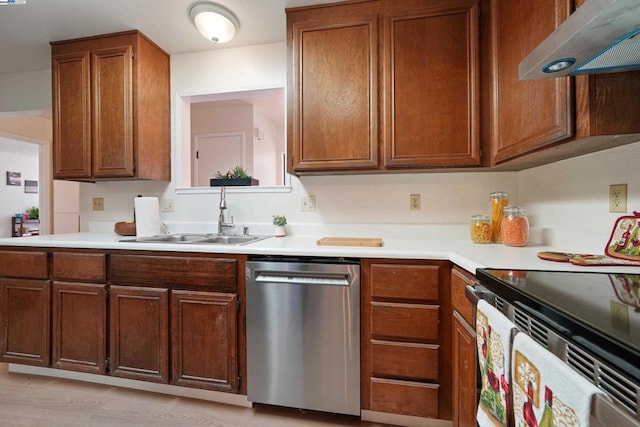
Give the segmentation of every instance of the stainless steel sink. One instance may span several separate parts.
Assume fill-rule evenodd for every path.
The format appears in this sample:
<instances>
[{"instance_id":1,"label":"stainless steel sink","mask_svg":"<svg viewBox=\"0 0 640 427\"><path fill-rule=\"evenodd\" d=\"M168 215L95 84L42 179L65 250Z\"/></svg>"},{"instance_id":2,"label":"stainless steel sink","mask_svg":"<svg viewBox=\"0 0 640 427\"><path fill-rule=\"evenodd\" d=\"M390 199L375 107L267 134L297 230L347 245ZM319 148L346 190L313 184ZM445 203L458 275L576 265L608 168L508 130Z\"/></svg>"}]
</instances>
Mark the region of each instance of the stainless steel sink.
<instances>
[{"instance_id":1,"label":"stainless steel sink","mask_svg":"<svg viewBox=\"0 0 640 427\"><path fill-rule=\"evenodd\" d=\"M135 239L135 241L149 243L153 242L162 243L185 243L192 242L200 240L207 238L211 236L211 234L168 234L166 235L161 235L146 237L142 237Z\"/></svg>"},{"instance_id":2,"label":"stainless steel sink","mask_svg":"<svg viewBox=\"0 0 640 427\"><path fill-rule=\"evenodd\" d=\"M263 240L272 236L240 235L224 235L195 233L179 233L175 234L170 234L145 237L141 237L133 239L123 239L119 242L144 243L197 244L230 245L242 245Z\"/></svg>"},{"instance_id":3,"label":"stainless steel sink","mask_svg":"<svg viewBox=\"0 0 640 427\"><path fill-rule=\"evenodd\" d=\"M244 235L228 236L224 235L220 236L216 235L216 236L209 237L198 241L198 243L224 244L230 245L237 244L244 244L264 239L271 236L256 236Z\"/></svg>"}]
</instances>

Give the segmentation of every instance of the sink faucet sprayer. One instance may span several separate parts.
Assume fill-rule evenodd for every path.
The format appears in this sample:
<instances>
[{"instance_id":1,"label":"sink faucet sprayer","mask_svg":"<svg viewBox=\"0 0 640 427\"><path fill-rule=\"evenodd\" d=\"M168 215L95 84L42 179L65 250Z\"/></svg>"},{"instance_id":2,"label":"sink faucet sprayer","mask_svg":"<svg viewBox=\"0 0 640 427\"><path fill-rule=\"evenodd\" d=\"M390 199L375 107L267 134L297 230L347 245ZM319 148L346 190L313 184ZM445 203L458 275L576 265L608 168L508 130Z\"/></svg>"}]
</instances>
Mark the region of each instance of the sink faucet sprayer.
<instances>
[{"instance_id":1,"label":"sink faucet sprayer","mask_svg":"<svg viewBox=\"0 0 640 427\"><path fill-rule=\"evenodd\" d=\"M235 225L233 222L233 217L231 217L231 222L226 224L224 216L224 212L227 208L226 201L226 193L225 186L221 186L220 201L219 207L220 211L218 221L218 234L225 234L225 230L235 230Z\"/></svg>"}]
</instances>

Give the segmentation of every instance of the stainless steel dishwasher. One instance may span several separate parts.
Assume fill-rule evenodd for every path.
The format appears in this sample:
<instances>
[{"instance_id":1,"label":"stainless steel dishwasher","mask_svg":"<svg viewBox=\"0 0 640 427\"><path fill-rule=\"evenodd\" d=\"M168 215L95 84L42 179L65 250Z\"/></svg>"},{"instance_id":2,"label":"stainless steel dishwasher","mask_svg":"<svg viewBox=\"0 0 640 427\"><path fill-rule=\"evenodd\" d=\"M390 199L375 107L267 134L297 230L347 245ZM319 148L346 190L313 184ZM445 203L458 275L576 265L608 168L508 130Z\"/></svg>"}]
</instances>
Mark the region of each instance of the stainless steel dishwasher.
<instances>
[{"instance_id":1,"label":"stainless steel dishwasher","mask_svg":"<svg viewBox=\"0 0 640 427\"><path fill-rule=\"evenodd\" d=\"M354 415L360 415L360 261L331 258L310 258L266 257L250 259L246 266L247 286L247 341L248 399L254 402L306 409Z\"/></svg>"}]
</instances>

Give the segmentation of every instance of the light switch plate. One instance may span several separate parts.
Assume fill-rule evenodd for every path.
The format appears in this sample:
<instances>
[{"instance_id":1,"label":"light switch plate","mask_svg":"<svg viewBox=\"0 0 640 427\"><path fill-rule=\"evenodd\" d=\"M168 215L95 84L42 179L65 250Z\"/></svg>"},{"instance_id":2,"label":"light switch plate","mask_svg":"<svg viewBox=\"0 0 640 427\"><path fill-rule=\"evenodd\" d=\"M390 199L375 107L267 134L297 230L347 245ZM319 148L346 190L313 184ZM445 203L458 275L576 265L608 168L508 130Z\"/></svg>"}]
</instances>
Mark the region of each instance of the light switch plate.
<instances>
[{"instance_id":1,"label":"light switch plate","mask_svg":"<svg viewBox=\"0 0 640 427\"><path fill-rule=\"evenodd\" d=\"M174 212L175 209L174 204L174 200L171 198L162 198L161 200L160 198L161 210L163 212Z\"/></svg>"},{"instance_id":2,"label":"light switch plate","mask_svg":"<svg viewBox=\"0 0 640 427\"><path fill-rule=\"evenodd\" d=\"M301 211L304 212L312 212L316 211L316 200L315 195L309 195L301 198Z\"/></svg>"}]
</instances>

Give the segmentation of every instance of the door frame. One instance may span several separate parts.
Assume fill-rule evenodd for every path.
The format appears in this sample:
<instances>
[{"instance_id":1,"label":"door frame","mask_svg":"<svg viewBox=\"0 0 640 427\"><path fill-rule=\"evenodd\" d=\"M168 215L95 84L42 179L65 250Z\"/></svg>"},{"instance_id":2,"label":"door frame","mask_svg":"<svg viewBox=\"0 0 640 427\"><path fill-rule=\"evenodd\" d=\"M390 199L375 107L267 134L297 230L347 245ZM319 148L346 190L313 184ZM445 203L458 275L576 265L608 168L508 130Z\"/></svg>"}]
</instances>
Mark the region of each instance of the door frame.
<instances>
[{"instance_id":1,"label":"door frame","mask_svg":"<svg viewBox=\"0 0 640 427\"><path fill-rule=\"evenodd\" d=\"M52 171L52 121L51 128L50 140L42 139L0 130L0 136L6 138L21 142L37 144L39 147L39 159L38 176L39 182L38 186L39 200L40 234L51 234L53 228L52 223L53 200L52 193L53 178ZM46 118L47 112L39 111L30 111L28 112L0 113L0 118L4 119L30 117L39 117Z\"/></svg>"}]
</instances>

